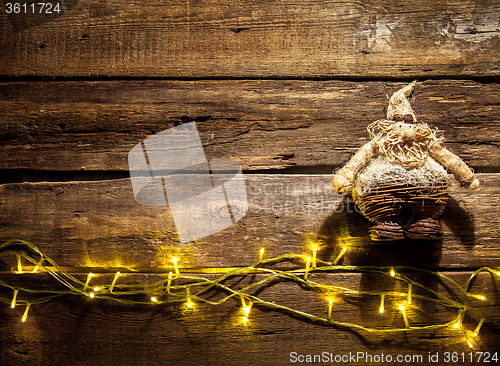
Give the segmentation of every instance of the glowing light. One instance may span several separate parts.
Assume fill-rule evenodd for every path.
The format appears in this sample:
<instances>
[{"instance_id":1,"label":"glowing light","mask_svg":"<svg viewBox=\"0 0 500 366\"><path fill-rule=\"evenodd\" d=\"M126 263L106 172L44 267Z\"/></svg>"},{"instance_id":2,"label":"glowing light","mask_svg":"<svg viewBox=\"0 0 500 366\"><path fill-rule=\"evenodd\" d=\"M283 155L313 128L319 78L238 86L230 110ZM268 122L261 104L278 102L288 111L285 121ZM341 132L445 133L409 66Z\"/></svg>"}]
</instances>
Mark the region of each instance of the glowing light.
<instances>
[{"instance_id":1,"label":"glowing light","mask_svg":"<svg viewBox=\"0 0 500 366\"><path fill-rule=\"evenodd\" d=\"M310 257L307 257L306 267L304 276L304 280L307 281L309 268L310 266Z\"/></svg>"},{"instance_id":2,"label":"glowing light","mask_svg":"<svg viewBox=\"0 0 500 366\"><path fill-rule=\"evenodd\" d=\"M314 243L312 246L313 255L312 253L312 268L316 268L316 261L317 247Z\"/></svg>"},{"instance_id":3,"label":"glowing light","mask_svg":"<svg viewBox=\"0 0 500 366\"><path fill-rule=\"evenodd\" d=\"M239 293L240 300L242 304L243 309L244 308L246 307L246 303L244 297L242 293Z\"/></svg>"},{"instance_id":4,"label":"glowing light","mask_svg":"<svg viewBox=\"0 0 500 366\"><path fill-rule=\"evenodd\" d=\"M15 288L13 298L11 304L11 308L14 308L16 304L16 300L18 292L17 288L16 290Z\"/></svg>"},{"instance_id":5,"label":"glowing light","mask_svg":"<svg viewBox=\"0 0 500 366\"><path fill-rule=\"evenodd\" d=\"M178 263L178 259L177 257L173 257L172 260L173 263L175 268L176 276L178 277L180 276L180 272L177 264Z\"/></svg>"},{"instance_id":6,"label":"glowing light","mask_svg":"<svg viewBox=\"0 0 500 366\"><path fill-rule=\"evenodd\" d=\"M253 302L250 301L248 305L244 307L244 312L246 316L247 318L249 314L253 305Z\"/></svg>"},{"instance_id":7,"label":"glowing light","mask_svg":"<svg viewBox=\"0 0 500 366\"><path fill-rule=\"evenodd\" d=\"M29 302L26 307L25 311L22 318L22 322L25 322L27 318L28 312L31 304Z\"/></svg>"},{"instance_id":8,"label":"glowing light","mask_svg":"<svg viewBox=\"0 0 500 366\"><path fill-rule=\"evenodd\" d=\"M340 260L342 257L347 251L347 247L342 247L342 249L338 256L336 258L333 263L335 265L337 265Z\"/></svg>"},{"instance_id":9,"label":"glowing light","mask_svg":"<svg viewBox=\"0 0 500 366\"><path fill-rule=\"evenodd\" d=\"M467 295L471 297L473 297L482 301L485 301L486 299L486 297L482 295L477 295L468 293Z\"/></svg>"},{"instance_id":10,"label":"glowing light","mask_svg":"<svg viewBox=\"0 0 500 366\"><path fill-rule=\"evenodd\" d=\"M172 272L169 272L168 277L167 285L166 289L166 293L167 291L169 294L170 290L171 283L172 277Z\"/></svg>"},{"instance_id":11,"label":"glowing light","mask_svg":"<svg viewBox=\"0 0 500 366\"><path fill-rule=\"evenodd\" d=\"M399 306L399 310L402 312L403 318L405 325L406 328L408 328L410 327L409 324L405 308L403 304L400 304Z\"/></svg>"},{"instance_id":12,"label":"glowing light","mask_svg":"<svg viewBox=\"0 0 500 366\"><path fill-rule=\"evenodd\" d=\"M190 287L186 287L186 299L187 297L186 306L187 304L188 308L192 308L194 304L193 303L191 300L190 289Z\"/></svg>"},{"instance_id":13,"label":"glowing light","mask_svg":"<svg viewBox=\"0 0 500 366\"><path fill-rule=\"evenodd\" d=\"M121 274L120 272L116 272L116 273L109 288L109 292L112 292L117 281Z\"/></svg>"},{"instance_id":14,"label":"glowing light","mask_svg":"<svg viewBox=\"0 0 500 366\"><path fill-rule=\"evenodd\" d=\"M252 295L243 292L250 288L241 289L238 283L237 289L230 288L222 302L211 301L202 297L206 290L217 286L220 282L219 278L215 279L200 277L196 277L198 282L191 282L187 284L173 286L174 293L176 300L168 301L162 297L168 279L163 276L162 280L145 288L139 289L135 286L117 286L122 290L114 293L112 297L102 295L108 290L112 292L121 273L117 271L111 284L95 286L98 281L94 280L95 284L90 284L91 278L96 277L101 281L103 274L88 274L85 282L83 279L84 273L80 273L78 280L62 268L56 265L54 261L48 257L43 256L35 247L30 245L35 252L39 254L36 258L29 257L25 252L10 252L13 264L11 269L11 273L15 271L22 272L22 267L15 268L14 255L20 263L24 260L34 264L24 268L24 273L48 271L49 273L58 272L54 278L70 288L62 292L58 289L42 291L53 295L34 300L30 304L20 293L33 291L32 296L40 292L25 288L1 283L0 286L7 291L7 297L3 300L8 304L8 294L11 290L13 294L10 304L12 308L21 308L25 306L22 322L26 322L29 309L31 304L38 304L58 295L83 295L91 299L110 300L114 299L121 303L135 303L120 297L134 295L145 291L149 296L143 297L143 302L153 305L180 301L181 306L186 313L193 315L198 312L198 302L218 304L236 296L240 296L243 305L238 317L238 322L249 322L249 316L252 312L253 303L250 299L260 304L261 300L255 291ZM479 306L486 304L480 301L492 301L490 295L487 299L482 289L473 290L476 294L468 292L471 281L481 272L489 271L493 276L499 273L500 267L496 268L483 267L472 275L464 287L458 285L443 274L442 278L458 286L459 290L465 295L462 301L445 301L447 297L443 295L443 301L439 303L448 309L458 310L458 316L450 321L446 319L444 324L438 324L427 327L436 330L446 326L451 333L454 328L459 331L456 336L473 349L479 345L478 340L480 331L484 323L494 319L491 313L482 310ZM400 280L404 290L385 292L385 293L374 290L370 292L372 296L381 296L379 311L382 315L385 311L384 305L385 295L390 296L390 308L391 324L393 312L401 311L405 326L401 324L395 330L393 327L372 329L365 328L369 331L385 332L400 331L414 331L420 328L410 326L408 317L412 316L412 321L417 321L416 315L409 311L427 300L434 301L434 296L428 297L420 290L416 294L417 303L412 303L413 286L422 287L418 282L413 282L401 274L399 272L403 267L387 267L383 268L384 275L396 276L395 268L398 268L398 280ZM333 304L337 304L336 291L341 291L345 294L362 294L366 292L355 289L342 288L331 284L307 282L308 272L318 270L311 266L312 261L312 241L305 253L284 255L266 260L266 262L278 262L289 259L302 262L307 265L299 270L293 267L289 270L285 270L275 273L295 281L305 288L317 288L319 293L328 294L323 300L328 307L328 321L333 322ZM211 271L210 273L224 273L228 271L244 275L252 275L257 272L254 263L248 267L239 267L227 268ZM483 314L484 318L478 318L477 327L470 329L464 329L466 310L473 314ZM354 268L372 273L380 273L380 268L349 266L349 270ZM290 308L290 312L298 316L319 318L314 315ZM346 268L341 266L333 268L329 264L322 262L318 256L320 267L325 263L329 270L335 270L342 273ZM170 264L171 273L167 270L169 281L167 288L170 292L170 280L175 280L173 268ZM272 300L268 302L270 307L283 308ZM346 327L357 329L359 325L346 323ZM273 268L259 268L265 271L273 272ZM195 292L191 295L189 289L193 286ZM314 252L321 249L317 243ZM106 278L111 278L112 273L108 273ZM407 286L407 292L404 291L405 282ZM343 253L346 248L339 247ZM299 276L303 273L305 281ZM468 302L472 297L478 299ZM373 297L375 305L378 299ZM185 288L186 298L182 293ZM243 325L248 328L250 323ZM180 263L176 258L174 263ZM19 295L20 301L16 302ZM202 290L197 289L204 286ZM168 261L173 258L169 257ZM82 291L83 287L86 291Z\"/></svg>"},{"instance_id":15,"label":"glowing light","mask_svg":"<svg viewBox=\"0 0 500 366\"><path fill-rule=\"evenodd\" d=\"M83 292L86 292L87 288L91 278L93 277L93 273L89 273L87 277L86 281L84 285Z\"/></svg>"},{"instance_id":16,"label":"glowing light","mask_svg":"<svg viewBox=\"0 0 500 366\"><path fill-rule=\"evenodd\" d=\"M42 264L42 263L44 260L43 256L38 263L34 268L32 271L32 273L36 273Z\"/></svg>"},{"instance_id":17,"label":"glowing light","mask_svg":"<svg viewBox=\"0 0 500 366\"><path fill-rule=\"evenodd\" d=\"M483 324L485 320L486 319L482 318L476 328L473 334L474 339L479 333L480 329Z\"/></svg>"},{"instance_id":18,"label":"glowing light","mask_svg":"<svg viewBox=\"0 0 500 366\"><path fill-rule=\"evenodd\" d=\"M17 272L15 273L22 274L23 272L21 260L21 256L20 254L16 254L17 264Z\"/></svg>"},{"instance_id":19,"label":"glowing light","mask_svg":"<svg viewBox=\"0 0 500 366\"><path fill-rule=\"evenodd\" d=\"M265 250L262 246L262 248L260 248L259 255L259 261L262 261L263 260L263 256L265 252Z\"/></svg>"}]
</instances>

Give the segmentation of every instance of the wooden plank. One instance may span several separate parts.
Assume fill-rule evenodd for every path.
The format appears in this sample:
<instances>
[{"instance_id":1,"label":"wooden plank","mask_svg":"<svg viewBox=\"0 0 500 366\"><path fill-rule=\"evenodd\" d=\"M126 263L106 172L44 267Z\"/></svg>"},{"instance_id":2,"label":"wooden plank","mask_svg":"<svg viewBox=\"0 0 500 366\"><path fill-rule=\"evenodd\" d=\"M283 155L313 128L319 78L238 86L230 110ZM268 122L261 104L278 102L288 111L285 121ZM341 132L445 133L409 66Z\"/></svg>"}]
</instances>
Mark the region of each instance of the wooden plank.
<instances>
[{"instance_id":1,"label":"wooden plank","mask_svg":"<svg viewBox=\"0 0 500 366\"><path fill-rule=\"evenodd\" d=\"M500 253L498 249L500 217L499 204L499 174L480 174L481 188L476 192L466 191L455 182L450 185L450 201L442 216L445 232L444 240L434 242L408 241L389 243L372 242L368 237L369 222L356 211L353 203L334 193L331 187L331 175L265 175L247 174L245 177L249 207L247 216L225 230L192 243L179 244L172 215L168 207L148 207L139 205L134 199L130 179L90 182L40 183L8 184L0 185L0 241L16 238L30 241L62 265L69 267L125 267L143 269L172 267L171 256L181 257L180 264L184 268L207 267L226 267L252 264L257 260L259 248L265 247L269 257L285 254L311 252L304 246L308 235L314 239L319 236L327 246L317 255L327 261L333 261L345 245L349 248L343 264L369 265L404 265L429 268L477 268L483 266L500 266Z\"/></svg>"},{"instance_id":2,"label":"wooden plank","mask_svg":"<svg viewBox=\"0 0 500 366\"><path fill-rule=\"evenodd\" d=\"M141 81L0 83L0 137L1 169L72 171L128 171L127 156L130 149L144 138L184 122L196 121L207 158L231 158L237 160L244 170L280 169L290 167L315 167L324 173L344 164L357 149L369 139L366 130L368 124L385 116L387 97L404 84L386 82L288 81ZM500 168L500 84L483 84L478 82L442 80L419 83L414 93L413 107L421 120L444 131L448 147L477 169Z\"/></svg>"},{"instance_id":3,"label":"wooden plank","mask_svg":"<svg viewBox=\"0 0 500 366\"><path fill-rule=\"evenodd\" d=\"M463 335L451 326L441 330L414 331L403 334L390 334L355 331L321 322L308 320L300 316L256 304L252 308L248 323L242 323L242 308L239 298L230 299L221 305L213 306L197 303L191 310L182 305L123 305L103 300L69 296L31 307L26 323L20 322L25 306L17 306L12 310L8 304L0 304L0 339L3 349L0 360L4 365L47 364L102 365L109 364L132 365L174 364L193 365L221 364L244 365L251 363L262 365L287 365L291 363L291 353L295 352L299 355L329 354L338 355L361 352L374 356L421 355L423 360L415 364L429 364L428 357L437 353L441 364L445 364L445 352L469 355L470 350ZM371 295L339 295L335 300L332 319L385 329L403 327L403 319L397 308L399 298L387 296L384 314L378 313L380 297ZM329 302L323 295L288 281L276 281L252 292L264 300L322 317L326 317ZM361 291L385 291L406 292L406 288L387 276L355 273L311 275L313 281L338 285ZM413 307L406 312L411 326L434 325L453 321L457 315L457 309L447 309L440 305L413 297ZM474 351L497 353L500 334L494 324L486 322L474 342ZM440 294L456 300L460 300L460 293L429 275L409 275ZM47 289L52 282L43 275L10 275L2 273L2 280ZM479 275L471 291L477 291L494 300L498 280L485 273ZM486 311L499 312L497 300L477 301L473 299L468 304ZM263 278L259 275L254 278L236 278L226 281L227 286L243 286ZM471 335L479 321L478 316L467 314L463 325ZM463 286L471 273L444 272L445 274ZM138 274L132 282L148 284L158 280L158 275ZM366 365L366 360L361 358L347 364ZM108 283L111 278L98 277L95 282ZM11 292L2 291L1 296L11 298ZM215 292L209 294L213 298L221 297Z\"/></svg>"},{"instance_id":4,"label":"wooden plank","mask_svg":"<svg viewBox=\"0 0 500 366\"><path fill-rule=\"evenodd\" d=\"M466 3L456 0L444 3L419 0L396 3L384 0L355 2L343 1L304 1L290 0L278 2L256 1L232 1L222 4L216 0L159 3L155 1L130 2L122 0L105 5L96 0L62 2L60 12L51 14L32 14L32 9L20 9L19 14L6 14L7 8L2 8L0 23L0 76L59 76L211 78L216 77L246 77L285 78L294 77L345 78L350 77L405 78L498 76L500 39L498 27L500 10L498 2L477 0Z\"/></svg>"}]
</instances>

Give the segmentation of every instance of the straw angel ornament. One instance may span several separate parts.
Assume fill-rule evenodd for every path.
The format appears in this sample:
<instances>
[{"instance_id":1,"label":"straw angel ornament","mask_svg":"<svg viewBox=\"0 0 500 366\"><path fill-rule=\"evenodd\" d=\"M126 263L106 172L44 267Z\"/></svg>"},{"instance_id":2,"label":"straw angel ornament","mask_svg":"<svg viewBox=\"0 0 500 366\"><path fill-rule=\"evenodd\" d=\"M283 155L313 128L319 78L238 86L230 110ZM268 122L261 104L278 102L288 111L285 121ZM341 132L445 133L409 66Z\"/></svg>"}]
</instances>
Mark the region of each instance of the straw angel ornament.
<instances>
[{"instance_id":1,"label":"straw angel ornament","mask_svg":"<svg viewBox=\"0 0 500 366\"><path fill-rule=\"evenodd\" d=\"M479 182L470 168L458 157L443 146L443 137L424 123L418 121L409 101L409 97L417 83L414 81L393 94L389 101L386 118L370 124L367 128L371 141L362 146L344 167L335 173L333 179L334 189L340 193L350 193L363 215L375 224L370 230L371 240L399 240L404 238L419 239L438 239L444 234L439 220L439 216L445 208L448 194L447 188L448 176L446 169L450 171L458 182L467 189L474 190L479 187Z\"/></svg>"}]
</instances>

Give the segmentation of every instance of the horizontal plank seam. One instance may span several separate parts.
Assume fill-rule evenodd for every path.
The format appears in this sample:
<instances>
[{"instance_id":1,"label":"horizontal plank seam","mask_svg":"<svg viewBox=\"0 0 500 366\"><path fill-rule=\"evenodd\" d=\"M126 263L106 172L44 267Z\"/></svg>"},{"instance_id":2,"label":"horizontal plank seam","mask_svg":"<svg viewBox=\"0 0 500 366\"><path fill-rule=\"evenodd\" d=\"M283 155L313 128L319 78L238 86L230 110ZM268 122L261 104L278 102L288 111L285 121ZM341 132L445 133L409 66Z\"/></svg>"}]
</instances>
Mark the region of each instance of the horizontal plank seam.
<instances>
[{"instance_id":1,"label":"horizontal plank seam","mask_svg":"<svg viewBox=\"0 0 500 366\"><path fill-rule=\"evenodd\" d=\"M56 81L90 81L94 82L99 81L178 81L236 81L240 80L251 81L281 81L285 80L296 81L335 81L358 82L385 82L389 81L400 82L409 82L415 80L423 81L426 80L467 80L485 84L491 84L500 83L500 75L490 76L474 76L457 74L452 76L440 75L435 76L422 74L412 77L357 77L340 75L335 77L286 76L280 77L272 76L252 77L230 77L226 76L200 77L159 77L137 76L47 76L25 75L21 76L7 75L0 75L0 82L33 82Z\"/></svg>"},{"instance_id":2,"label":"horizontal plank seam","mask_svg":"<svg viewBox=\"0 0 500 366\"><path fill-rule=\"evenodd\" d=\"M0 170L0 184L32 183L41 182L55 183L56 182L97 182L111 180L128 179L130 176L128 171L96 171L92 170L86 171L73 170L69 171L45 170L36 171L28 170L13 170ZM267 175L271 174L288 175L319 174L330 174L336 169L342 167L336 165L329 166L325 165L319 166L307 166L276 169L243 170L243 174L255 176L260 174ZM476 174L500 174L500 167L480 167L472 166Z\"/></svg>"}]
</instances>

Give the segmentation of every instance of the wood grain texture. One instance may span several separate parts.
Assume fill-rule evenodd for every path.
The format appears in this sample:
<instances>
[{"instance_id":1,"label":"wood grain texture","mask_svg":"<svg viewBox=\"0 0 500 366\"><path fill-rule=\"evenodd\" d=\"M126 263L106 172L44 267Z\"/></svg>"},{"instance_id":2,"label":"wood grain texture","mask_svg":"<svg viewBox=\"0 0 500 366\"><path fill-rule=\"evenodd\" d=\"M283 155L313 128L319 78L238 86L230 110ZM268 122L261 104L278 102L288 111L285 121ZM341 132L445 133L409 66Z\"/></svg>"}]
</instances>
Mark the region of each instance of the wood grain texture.
<instances>
[{"instance_id":1,"label":"wood grain texture","mask_svg":"<svg viewBox=\"0 0 500 366\"><path fill-rule=\"evenodd\" d=\"M444 363L444 352L471 352L463 336L453 328L393 335L356 331L315 321L311 321L287 312L254 304L247 325L242 324L242 311L239 299L230 299L221 305L213 306L197 303L193 310L189 310L183 305L122 305L97 299L71 297L57 299L31 308L26 323L20 323L23 305L12 309L6 304L0 304L0 340L3 349L0 359L3 365L50 364L65 364L70 360L73 365L116 365L156 365L160 364L205 365L246 365L250 362L261 365L289 365L291 351L303 355L330 353L334 356L360 352L376 355L419 355L424 358L418 364L428 364L429 353L439 352L439 360ZM397 309L398 299L387 295L384 315L378 312L380 297L371 295L352 295L340 294L335 298L332 319L383 329L403 327L402 315ZM288 281L275 281L251 291L262 299L325 318L329 302L323 295ZM338 285L361 291L406 291L406 287L389 277L375 274L346 273L342 274L312 274L311 279L318 282ZM414 287L413 307L406 312L411 326L442 324L456 319L457 311L415 297L423 293ZM477 278L470 292L485 294L487 301L471 300L468 304L487 311L499 311L498 280L485 272ZM476 351L497 353L500 334L491 323L485 323L474 345ZM437 293L459 300L460 294L455 289L430 276L409 273L410 277ZM2 278L8 281L46 288L53 288L53 281L46 275L15 275L2 273ZM227 280L226 285L239 288L261 279L261 275ZM159 280L159 275L135 274L128 280L145 285ZM469 332L473 331L479 321L477 316L468 313L463 324ZM454 273L442 272L463 286L471 272ZM112 275L96 277L95 282L109 284ZM346 363L353 365L367 365L366 359ZM216 290L209 294L212 299L222 297ZM2 292L1 296L11 297L11 293ZM412 364L400 362L390 364Z\"/></svg>"},{"instance_id":2,"label":"wood grain texture","mask_svg":"<svg viewBox=\"0 0 500 366\"><path fill-rule=\"evenodd\" d=\"M389 78L498 76L500 58L497 51L500 47L499 26L500 3L482 0L437 2L418 0L399 2L386 0L368 1L300 1L292 0L273 2L259 0L251 1L171 1L161 4L155 1L128 2L123 0L104 3L96 0L62 1L62 12L55 14L7 14L2 6L0 21L0 76L61 76L206 78L221 77L280 78L300 77L339 78L354 77Z\"/></svg>"},{"instance_id":3,"label":"wood grain texture","mask_svg":"<svg viewBox=\"0 0 500 366\"><path fill-rule=\"evenodd\" d=\"M139 205L134 199L130 179L88 182L0 184L0 241L16 238L30 241L63 266L72 267L127 267L145 270L170 266L172 255L180 257L180 265L185 268L210 267L225 267L249 265L257 260L259 248L265 247L269 257L285 254L307 252L305 243L308 236L322 239L327 246L318 254L324 260L333 261L345 244L349 249L343 264L369 265L404 265L429 268L478 268L482 266L500 266L500 253L497 246L500 238L499 174L480 174L481 188L475 192L466 191L455 182L450 186L450 199L442 218L445 229L445 238L439 241L403 241L390 244L373 242L368 237L369 222L357 212L353 203L334 193L331 184L332 175L245 175L249 207L247 216L225 230L192 243L179 244L172 215L168 207L148 207Z\"/></svg>"},{"instance_id":4,"label":"wood grain texture","mask_svg":"<svg viewBox=\"0 0 500 366\"><path fill-rule=\"evenodd\" d=\"M128 171L127 155L130 149L144 138L184 122L196 121L207 158L229 158L237 160L244 170L259 170L310 167L322 167L321 174L344 164L368 139L366 128L368 124L385 116L387 96L398 90L404 84L387 82L301 81L117 81L95 82L37 82L1 83L0 88L0 155L0 169L48 171ZM414 92L412 102L418 117L424 122L443 131L447 147L475 168L494 169L500 167L500 85L467 81L442 81L419 82Z\"/></svg>"}]
</instances>

